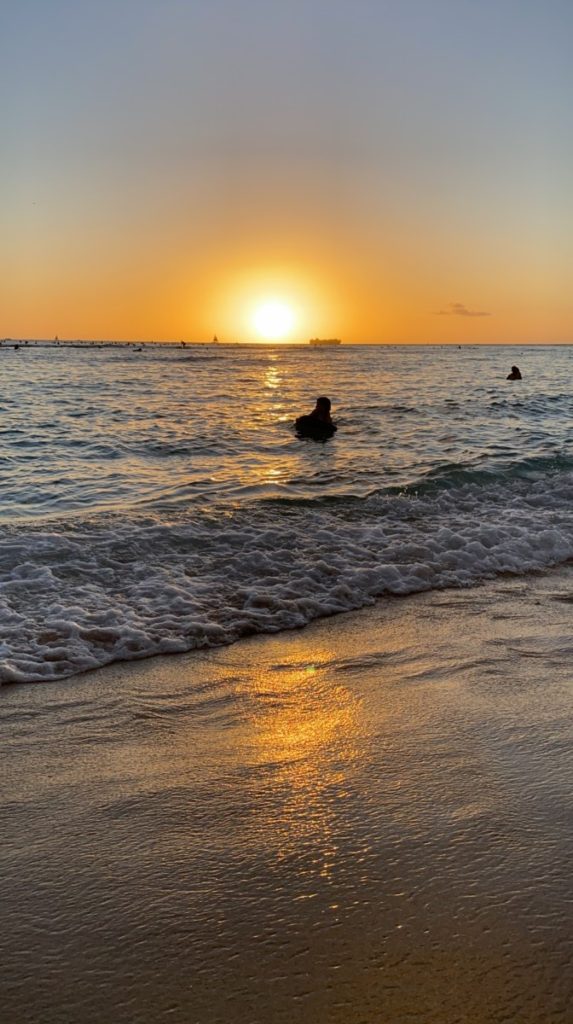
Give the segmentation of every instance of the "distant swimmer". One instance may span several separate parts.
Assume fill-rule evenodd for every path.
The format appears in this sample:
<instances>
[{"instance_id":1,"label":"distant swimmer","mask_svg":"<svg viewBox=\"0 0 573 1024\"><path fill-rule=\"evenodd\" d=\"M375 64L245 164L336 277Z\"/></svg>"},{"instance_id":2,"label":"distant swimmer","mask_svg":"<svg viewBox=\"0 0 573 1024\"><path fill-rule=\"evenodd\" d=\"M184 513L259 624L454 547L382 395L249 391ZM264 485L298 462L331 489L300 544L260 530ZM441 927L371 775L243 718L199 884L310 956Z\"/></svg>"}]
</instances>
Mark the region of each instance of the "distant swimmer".
<instances>
[{"instance_id":1,"label":"distant swimmer","mask_svg":"<svg viewBox=\"0 0 573 1024\"><path fill-rule=\"evenodd\" d=\"M518 367L515 365L511 367L511 373L507 376L507 380L522 380L522 375Z\"/></svg>"},{"instance_id":2,"label":"distant swimmer","mask_svg":"<svg viewBox=\"0 0 573 1024\"><path fill-rule=\"evenodd\" d=\"M314 410L309 414L298 417L295 424L297 432L300 436L318 439L325 439L332 436L337 429L336 424L332 421L331 414L331 402L328 397L322 396L317 398Z\"/></svg>"}]
</instances>

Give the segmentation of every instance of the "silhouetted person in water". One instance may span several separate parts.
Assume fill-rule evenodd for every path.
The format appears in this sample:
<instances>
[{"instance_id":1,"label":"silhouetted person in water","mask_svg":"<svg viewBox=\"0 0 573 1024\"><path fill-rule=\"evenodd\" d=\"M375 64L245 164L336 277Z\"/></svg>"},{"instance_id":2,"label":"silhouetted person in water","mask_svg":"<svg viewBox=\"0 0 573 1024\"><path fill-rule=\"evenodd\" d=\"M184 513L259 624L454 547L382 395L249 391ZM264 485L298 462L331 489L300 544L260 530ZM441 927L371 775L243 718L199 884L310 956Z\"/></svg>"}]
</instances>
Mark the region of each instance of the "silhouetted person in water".
<instances>
[{"instance_id":1,"label":"silhouetted person in water","mask_svg":"<svg viewBox=\"0 0 573 1024\"><path fill-rule=\"evenodd\" d=\"M331 436L337 429L331 418L331 402L328 397L322 396L316 399L316 405L314 409L310 414L298 417L296 421L296 428L298 433L304 436L322 439Z\"/></svg>"},{"instance_id":2,"label":"silhouetted person in water","mask_svg":"<svg viewBox=\"0 0 573 1024\"><path fill-rule=\"evenodd\" d=\"M331 408L331 400L327 397L319 397L316 401L316 405L314 411L310 414L310 418L324 424L333 425L330 412Z\"/></svg>"},{"instance_id":3,"label":"silhouetted person in water","mask_svg":"<svg viewBox=\"0 0 573 1024\"><path fill-rule=\"evenodd\" d=\"M515 365L511 367L511 373L507 376L507 380L522 380L522 375L518 367Z\"/></svg>"}]
</instances>

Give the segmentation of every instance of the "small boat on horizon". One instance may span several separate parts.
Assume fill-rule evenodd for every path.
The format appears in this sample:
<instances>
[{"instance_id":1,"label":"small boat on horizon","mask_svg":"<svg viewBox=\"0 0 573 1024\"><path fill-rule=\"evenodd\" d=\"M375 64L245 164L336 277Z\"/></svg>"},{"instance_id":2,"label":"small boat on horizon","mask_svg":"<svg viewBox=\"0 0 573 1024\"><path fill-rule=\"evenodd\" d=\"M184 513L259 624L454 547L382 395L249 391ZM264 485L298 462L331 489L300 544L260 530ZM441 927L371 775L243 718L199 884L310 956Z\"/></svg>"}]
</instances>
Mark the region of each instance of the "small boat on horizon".
<instances>
[{"instance_id":1,"label":"small boat on horizon","mask_svg":"<svg viewBox=\"0 0 573 1024\"><path fill-rule=\"evenodd\" d=\"M341 339L326 339L314 338L309 340L309 345L314 346L337 346L342 344Z\"/></svg>"}]
</instances>

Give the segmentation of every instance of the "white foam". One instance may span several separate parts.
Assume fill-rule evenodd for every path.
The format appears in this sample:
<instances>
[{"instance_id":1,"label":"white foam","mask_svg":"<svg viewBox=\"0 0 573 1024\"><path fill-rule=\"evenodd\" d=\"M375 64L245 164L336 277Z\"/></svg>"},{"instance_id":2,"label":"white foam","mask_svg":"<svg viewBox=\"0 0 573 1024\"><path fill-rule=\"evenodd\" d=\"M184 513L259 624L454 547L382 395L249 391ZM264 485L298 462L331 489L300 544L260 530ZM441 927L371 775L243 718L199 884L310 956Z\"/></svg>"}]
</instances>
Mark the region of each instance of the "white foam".
<instances>
[{"instance_id":1,"label":"white foam","mask_svg":"<svg viewBox=\"0 0 573 1024\"><path fill-rule=\"evenodd\" d=\"M65 532L11 531L4 534L0 559L0 616L3 626L0 654L0 681L25 682L52 680L114 662L229 643L246 634L300 627L315 618L363 606L382 594L405 594L441 587L468 585L499 573L522 573L573 558L573 475L562 473L532 482L522 481L485 487L470 485L432 495L382 497L359 503L290 510L244 511L215 523L213 519L150 525L109 521L105 527L68 526Z\"/></svg>"}]
</instances>

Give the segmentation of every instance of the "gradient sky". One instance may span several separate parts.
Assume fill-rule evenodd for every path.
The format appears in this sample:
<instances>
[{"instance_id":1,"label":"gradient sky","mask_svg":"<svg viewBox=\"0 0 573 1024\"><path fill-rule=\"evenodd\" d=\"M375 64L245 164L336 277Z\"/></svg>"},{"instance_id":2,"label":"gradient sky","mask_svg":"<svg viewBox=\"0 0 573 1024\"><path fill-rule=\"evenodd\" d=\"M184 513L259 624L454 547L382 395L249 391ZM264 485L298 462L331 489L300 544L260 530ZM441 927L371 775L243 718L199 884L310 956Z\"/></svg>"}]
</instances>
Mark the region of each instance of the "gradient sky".
<instances>
[{"instance_id":1,"label":"gradient sky","mask_svg":"<svg viewBox=\"0 0 573 1024\"><path fill-rule=\"evenodd\" d=\"M294 337L338 336L349 342L573 342L573 122L573 4L566 0L182 0L0 0L0 121L2 148L0 167L0 336L98 338L253 340L252 310L271 297L291 303L299 319Z\"/></svg>"}]
</instances>

